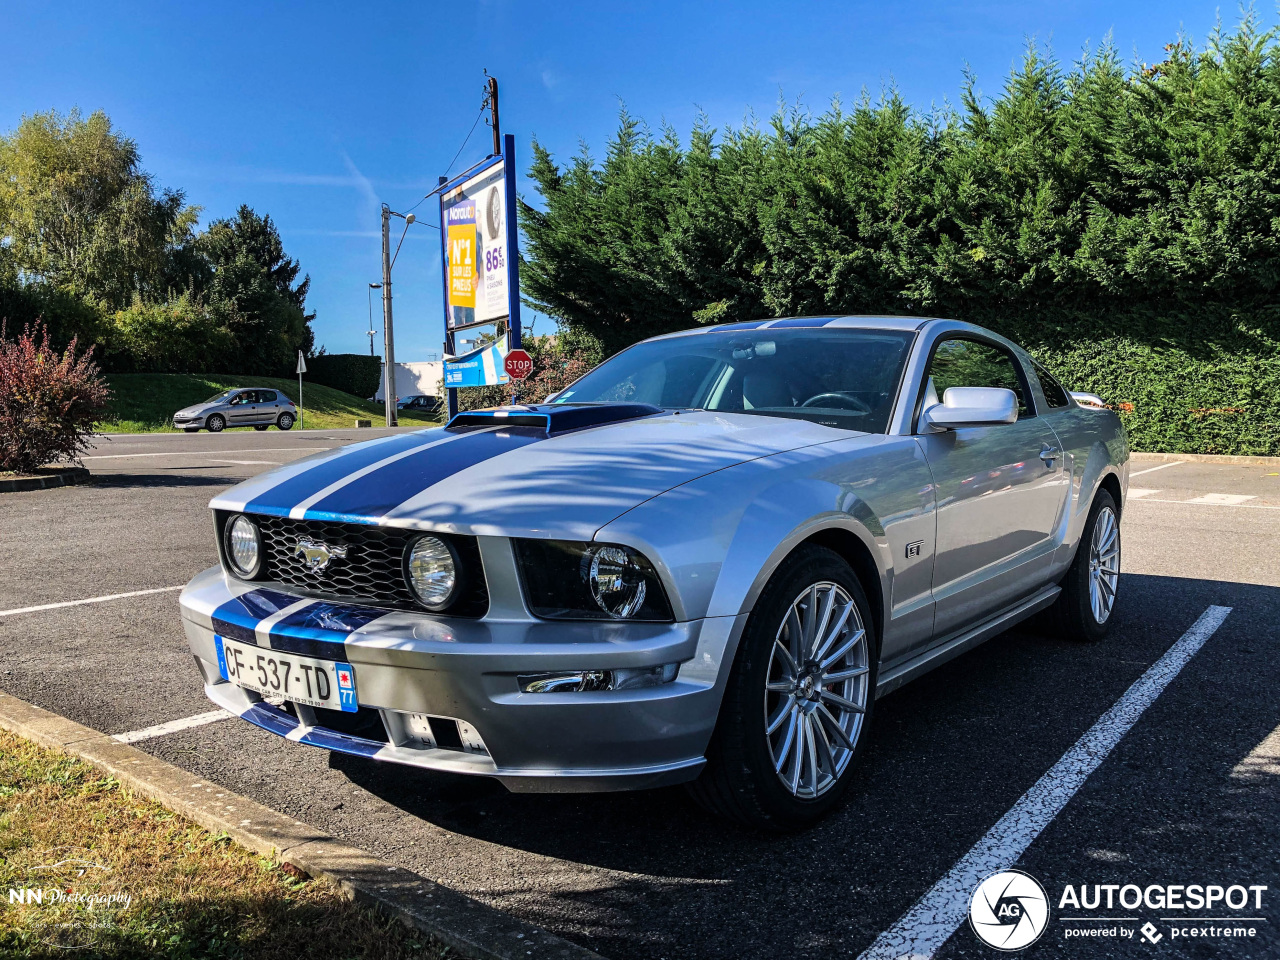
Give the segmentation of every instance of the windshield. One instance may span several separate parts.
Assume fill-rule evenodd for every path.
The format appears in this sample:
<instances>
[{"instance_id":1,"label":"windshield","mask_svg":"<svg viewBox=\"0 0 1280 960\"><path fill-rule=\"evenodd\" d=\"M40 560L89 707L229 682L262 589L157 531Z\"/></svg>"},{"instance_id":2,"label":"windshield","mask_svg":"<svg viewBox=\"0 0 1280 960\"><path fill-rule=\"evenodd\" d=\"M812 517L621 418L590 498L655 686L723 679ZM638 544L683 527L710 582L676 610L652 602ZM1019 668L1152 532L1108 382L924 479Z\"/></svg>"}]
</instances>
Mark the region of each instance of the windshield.
<instances>
[{"instance_id":1,"label":"windshield","mask_svg":"<svg viewBox=\"0 0 1280 960\"><path fill-rule=\"evenodd\" d=\"M227 390L213 396L203 402L208 403L215 403L225 401L238 392L237 390Z\"/></svg>"},{"instance_id":2,"label":"windshield","mask_svg":"<svg viewBox=\"0 0 1280 960\"><path fill-rule=\"evenodd\" d=\"M556 398L555 403L628 401L648 403L671 409L699 409L801 419L841 428L880 433L886 428L914 332L835 329L798 329L728 330L644 342L622 352L576 382Z\"/></svg>"}]
</instances>

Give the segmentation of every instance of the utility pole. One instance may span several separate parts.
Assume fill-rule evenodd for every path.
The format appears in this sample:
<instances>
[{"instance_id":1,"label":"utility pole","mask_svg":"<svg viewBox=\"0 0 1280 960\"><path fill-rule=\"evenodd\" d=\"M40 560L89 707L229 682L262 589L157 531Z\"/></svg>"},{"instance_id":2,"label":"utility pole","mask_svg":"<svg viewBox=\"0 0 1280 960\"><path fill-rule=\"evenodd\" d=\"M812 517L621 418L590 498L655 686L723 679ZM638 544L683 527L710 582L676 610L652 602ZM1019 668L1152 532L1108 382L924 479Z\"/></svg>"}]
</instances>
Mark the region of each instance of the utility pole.
<instances>
[{"instance_id":1,"label":"utility pole","mask_svg":"<svg viewBox=\"0 0 1280 960\"><path fill-rule=\"evenodd\" d=\"M391 210L384 202L381 213L383 276L382 286L383 294L384 320L384 359L385 363L384 386L384 394L386 425L391 428L397 426L397 408L395 394L395 366L392 309L390 235L389 229Z\"/></svg>"},{"instance_id":2,"label":"utility pole","mask_svg":"<svg viewBox=\"0 0 1280 960\"><path fill-rule=\"evenodd\" d=\"M493 136L493 156L502 153L502 144L499 121L499 106L498 83L496 77L488 77L489 93L488 97L491 110L491 124Z\"/></svg>"}]
</instances>

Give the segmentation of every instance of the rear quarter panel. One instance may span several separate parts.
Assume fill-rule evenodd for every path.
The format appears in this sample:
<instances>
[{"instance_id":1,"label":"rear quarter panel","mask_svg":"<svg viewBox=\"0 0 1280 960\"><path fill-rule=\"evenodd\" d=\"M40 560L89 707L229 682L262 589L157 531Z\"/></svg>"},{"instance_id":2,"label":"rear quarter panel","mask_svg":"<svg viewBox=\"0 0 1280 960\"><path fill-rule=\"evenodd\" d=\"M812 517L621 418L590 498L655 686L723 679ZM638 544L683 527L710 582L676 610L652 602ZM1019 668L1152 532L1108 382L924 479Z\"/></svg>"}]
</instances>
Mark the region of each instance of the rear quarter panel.
<instances>
[{"instance_id":1,"label":"rear quarter panel","mask_svg":"<svg viewBox=\"0 0 1280 960\"><path fill-rule=\"evenodd\" d=\"M1128 486L1130 448L1127 434L1117 414L1110 410L1074 406L1046 415L1059 438L1070 474L1070 506L1065 519L1066 525L1054 563L1054 575L1065 571L1073 557L1095 496L1105 477L1114 475L1120 486L1122 512Z\"/></svg>"}]
</instances>

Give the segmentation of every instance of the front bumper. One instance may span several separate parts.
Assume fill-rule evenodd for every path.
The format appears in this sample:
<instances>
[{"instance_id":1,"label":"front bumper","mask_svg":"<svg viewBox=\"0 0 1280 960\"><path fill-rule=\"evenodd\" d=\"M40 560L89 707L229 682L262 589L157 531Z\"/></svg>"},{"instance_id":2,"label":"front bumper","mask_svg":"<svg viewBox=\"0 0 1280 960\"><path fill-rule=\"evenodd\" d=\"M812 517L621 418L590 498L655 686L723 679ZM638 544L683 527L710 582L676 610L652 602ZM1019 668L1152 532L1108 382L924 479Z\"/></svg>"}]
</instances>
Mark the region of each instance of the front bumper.
<instances>
[{"instance_id":1,"label":"front bumper","mask_svg":"<svg viewBox=\"0 0 1280 960\"><path fill-rule=\"evenodd\" d=\"M173 419L173 425L179 429L195 427L200 427L204 425L204 415L194 415L196 416L182 417L175 416Z\"/></svg>"},{"instance_id":2,"label":"front bumper","mask_svg":"<svg viewBox=\"0 0 1280 960\"><path fill-rule=\"evenodd\" d=\"M234 580L215 567L194 578L181 595L183 624L210 700L260 727L306 745L429 769L492 776L516 792L602 791L651 787L693 779L700 772L718 710L724 684L723 656L746 617L723 617L678 623L548 622L506 609L477 621L335 604L293 596ZM257 694L224 681L218 672L214 633L303 655L349 662L354 669L359 706L367 718L376 710L382 729L355 735L328 728L306 709L264 702ZM655 667L669 662L682 664L676 680L659 686L630 690L530 694L521 692L516 676L561 671ZM480 749L445 749L409 736L405 717L413 714L458 721L475 729L484 743Z\"/></svg>"}]
</instances>

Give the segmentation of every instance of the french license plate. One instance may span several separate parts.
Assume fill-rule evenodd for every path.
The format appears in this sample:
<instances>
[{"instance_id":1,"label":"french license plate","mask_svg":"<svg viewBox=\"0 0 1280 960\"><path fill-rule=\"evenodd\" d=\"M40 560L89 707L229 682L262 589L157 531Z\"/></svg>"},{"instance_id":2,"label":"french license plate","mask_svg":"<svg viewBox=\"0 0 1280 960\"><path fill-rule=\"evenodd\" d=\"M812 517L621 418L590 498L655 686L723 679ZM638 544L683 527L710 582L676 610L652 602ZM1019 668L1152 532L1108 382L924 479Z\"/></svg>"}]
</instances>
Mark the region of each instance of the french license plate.
<instances>
[{"instance_id":1,"label":"french license plate","mask_svg":"<svg viewBox=\"0 0 1280 960\"><path fill-rule=\"evenodd\" d=\"M278 696L307 706L354 712L358 706L353 669L349 663L302 657L228 639L214 634L221 676L228 681L266 696Z\"/></svg>"}]
</instances>

